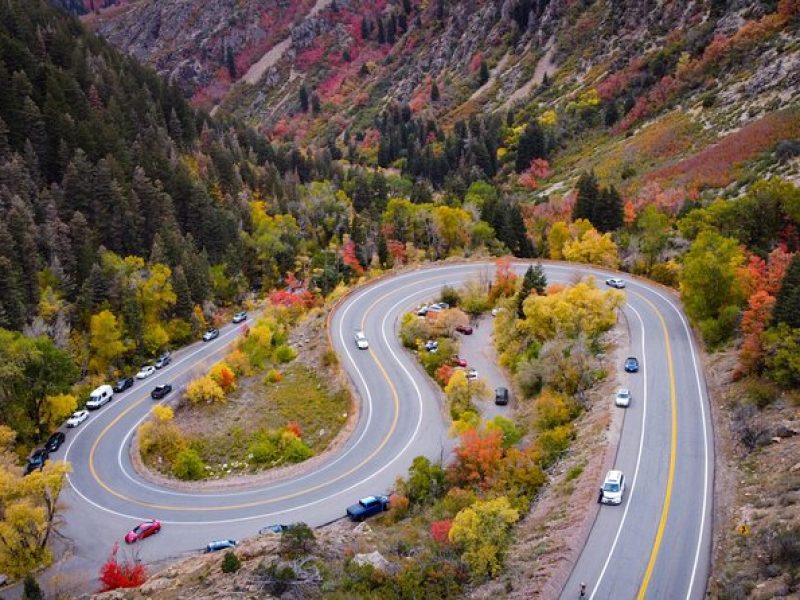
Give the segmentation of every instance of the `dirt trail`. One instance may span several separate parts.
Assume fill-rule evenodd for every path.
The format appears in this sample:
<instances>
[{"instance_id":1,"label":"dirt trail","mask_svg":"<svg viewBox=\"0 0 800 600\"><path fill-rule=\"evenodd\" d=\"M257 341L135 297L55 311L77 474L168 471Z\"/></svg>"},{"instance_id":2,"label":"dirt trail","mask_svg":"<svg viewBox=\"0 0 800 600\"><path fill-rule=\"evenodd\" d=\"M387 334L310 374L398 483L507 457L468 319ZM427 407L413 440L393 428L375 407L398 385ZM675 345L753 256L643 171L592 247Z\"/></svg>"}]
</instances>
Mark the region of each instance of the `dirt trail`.
<instances>
[{"instance_id":1,"label":"dirt trail","mask_svg":"<svg viewBox=\"0 0 800 600\"><path fill-rule=\"evenodd\" d=\"M545 75L552 76L556 70L556 66L553 60L555 52L555 41L552 36L548 41L545 47L545 53L536 65L532 78L519 88L513 92L503 106L504 110L509 108L519 100L523 99L529 95L535 85L541 84Z\"/></svg>"}]
</instances>

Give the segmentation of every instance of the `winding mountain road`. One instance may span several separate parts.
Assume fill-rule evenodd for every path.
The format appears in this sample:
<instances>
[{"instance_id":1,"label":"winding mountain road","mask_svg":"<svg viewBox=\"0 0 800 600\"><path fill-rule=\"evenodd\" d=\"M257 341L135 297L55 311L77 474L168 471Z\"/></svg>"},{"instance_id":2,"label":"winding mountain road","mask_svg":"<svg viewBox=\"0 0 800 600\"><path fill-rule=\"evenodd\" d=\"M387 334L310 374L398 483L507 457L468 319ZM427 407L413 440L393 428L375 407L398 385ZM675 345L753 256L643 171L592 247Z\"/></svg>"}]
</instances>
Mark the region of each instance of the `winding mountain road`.
<instances>
[{"instance_id":1,"label":"winding mountain road","mask_svg":"<svg viewBox=\"0 0 800 600\"><path fill-rule=\"evenodd\" d=\"M446 457L454 443L447 438L438 389L400 345L396 333L403 312L436 295L444 284L457 285L481 274L493 275L494 266L486 262L436 266L382 279L358 289L341 303L331 318L331 341L362 402L359 420L349 441L308 472L252 489L195 493L179 491L144 481L133 470L129 452L132 435L151 410L150 390L159 382L182 386L222 357L239 334L239 326L227 326L216 341L195 344L174 355L173 363L114 399L68 436L63 456L74 468L62 496L66 506L61 530L70 552L63 564L94 577L113 544L141 519L158 518L165 525L159 535L135 546L140 558L148 563L199 552L210 539L250 537L266 524L302 521L316 526L343 516L345 506L362 496L390 490L397 476L404 473L415 456ZM634 400L626 411L616 463L627 475L628 489L622 506L601 508L562 597L577 598L580 581L587 583L587 598L702 598L709 569L713 466L713 445L709 411L699 359L686 320L669 294L639 281L629 281L625 312L643 369L629 378ZM594 272L600 282L607 275L584 267L553 264L545 267L549 281L573 281L576 276ZM368 350L357 350L352 335L362 328L371 344ZM597 473L598 486L605 474Z\"/></svg>"}]
</instances>

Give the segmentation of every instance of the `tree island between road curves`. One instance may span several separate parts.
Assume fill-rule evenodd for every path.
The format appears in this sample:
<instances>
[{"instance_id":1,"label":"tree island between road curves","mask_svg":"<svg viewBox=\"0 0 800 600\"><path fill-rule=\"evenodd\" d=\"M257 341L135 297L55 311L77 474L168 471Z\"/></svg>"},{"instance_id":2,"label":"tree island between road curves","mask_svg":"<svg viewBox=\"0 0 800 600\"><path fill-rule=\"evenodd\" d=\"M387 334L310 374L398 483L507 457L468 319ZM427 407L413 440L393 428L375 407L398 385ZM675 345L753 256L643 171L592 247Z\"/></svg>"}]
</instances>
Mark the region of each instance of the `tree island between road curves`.
<instances>
[{"instance_id":1,"label":"tree island between road curves","mask_svg":"<svg viewBox=\"0 0 800 600\"><path fill-rule=\"evenodd\" d=\"M325 450L346 422L350 404L349 394L336 384L335 365L328 363L322 343L322 314L319 309L270 305L223 360L213 365L207 374L191 381L174 407L155 405L150 418L138 428L138 447L144 465L163 475L183 480L223 479L227 477L244 475L303 461ZM306 345L297 342L303 339L311 340Z\"/></svg>"}]
</instances>

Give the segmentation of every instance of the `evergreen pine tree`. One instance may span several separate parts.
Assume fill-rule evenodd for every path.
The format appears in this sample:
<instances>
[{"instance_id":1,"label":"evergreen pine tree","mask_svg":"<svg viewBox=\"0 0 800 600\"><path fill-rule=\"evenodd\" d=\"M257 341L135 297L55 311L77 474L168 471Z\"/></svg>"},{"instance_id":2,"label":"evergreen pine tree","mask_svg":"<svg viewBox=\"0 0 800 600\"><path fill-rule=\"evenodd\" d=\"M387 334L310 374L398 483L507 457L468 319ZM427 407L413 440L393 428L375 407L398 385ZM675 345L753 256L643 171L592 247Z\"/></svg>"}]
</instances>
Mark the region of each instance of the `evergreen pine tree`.
<instances>
[{"instance_id":1,"label":"evergreen pine tree","mask_svg":"<svg viewBox=\"0 0 800 600\"><path fill-rule=\"evenodd\" d=\"M433 102L439 101L440 97L440 93L437 82L434 80L432 83L430 97Z\"/></svg>"},{"instance_id":2,"label":"evergreen pine tree","mask_svg":"<svg viewBox=\"0 0 800 600\"><path fill-rule=\"evenodd\" d=\"M624 207L622 197L613 185L608 188L604 188L600 191L599 198L599 209L596 213L595 217L597 221L596 225L599 231L603 233L613 231L620 228L623 224L624 218Z\"/></svg>"},{"instance_id":3,"label":"evergreen pine tree","mask_svg":"<svg viewBox=\"0 0 800 600\"><path fill-rule=\"evenodd\" d=\"M27 574L24 579L23 584L23 589L22 600L44 600L45 596L40 586L32 574Z\"/></svg>"},{"instance_id":4,"label":"evergreen pine tree","mask_svg":"<svg viewBox=\"0 0 800 600\"><path fill-rule=\"evenodd\" d=\"M481 60L478 81L479 86L482 86L488 82L490 75L489 69L487 64L485 60Z\"/></svg>"},{"instance_id":5,"label":"evergreen pine tree","mask_svg":"<svg viewBox=\"0 0 800 600\"><path fill-rule=\"evenodd\" d=\"M412 9L411 1L409 0L404 0L402 1L403 9L404 11L407 15L411 13Z\"/></svg>"},{"instance_id":6,"label":"evergreen pine tree","mask_svg":"<svg viewBox=\"0 0 800 600\"><path fill-rule=\"evenodd\" d=\"M305 85L302 85L299 91L299 100L302 112L308 112L310 104L309 101L309 94L307 89Z\"/></svg>"},{"instance_id":7,"label":"evergreen pine tree","mask_svg":"<svg viewBox=\"0 0 800 600\"><path fill-rule=\"evenodd\" d=\"M773 310L773 320L775 324L784 323L793 328L800 328L800 253L795 253L785 274L778 292Z\"/></svg>"},{"instance_id":8,"label":"evergreen pine tree","mask_svg":"<svg viewBox=\"0 0 800 600\"><path fill-rule=\"evenodd\" d=\"M595 176L593 172L584 172L580 177L577 184L577 195L572 213L572 220L583 218L588 219L594 226L596 218L595 211L596 211L599 197L599 187Z\"/></svg>"},{"instance_id":9,"label":"evergreen pine tree","mask_svg":"<svg viewBox=\"0 0 800 600\"><path fill-rule=\"evenodd\" d=\"M524 276L520 290L517 295L516 301L518 318L522 319L525 317L523 309L524 302L534 290L540 295L544 293L547 283L546 277L541 262L534 265L529 266Z\"/></svg>"},{"instance_id":10,"label":"evergreen pine tree","mask_svg":"<svg viewBox=\"0 0 800 600\"><path fill-rule=\"evenodd\" d=\"M529 238L520 207L516 204L512 204L509 213L509 223L512 236L512 246L515 256L522 258L530 258L534 256L534 250L533 245Z\"/></svg>"},{"instance_id":11,"label":"evergreen pine tree","mask_svg":"<svg viewBox=\"0 0 800 600\"><path fill-rule=\"evenodd\" d=\"M518 143L515 167L516 172L520 173L529 168L532 160L538 158L547 158L547 143L544 132L538 122L534 120L527 125Z\"/></svg>"},{"instance_id":12,"label":"evergreen pine tree","mask_svg":"<svg viewBox=\"0 0 800 600\"><path fill-rule=\"evenodd\" d=\"M172 272L171 278L173 290L176 295L176 303L174 307L175 314L178 318L187 319L191 316L192 310L194 304L191 297L191 292L182 266L178 265Z\"/></svg>"},{"instance_id":13,"label":"evergreen pine tree","mask_svg":"<svg viewBox=\"0 0 800 600\"><path fill-rule=\"evenodd\" d=\"M225 63L230 77L233 82L237 79L237 71L236 67L234 54L232 48L228 46L225 53Z\"/></svg>"},{"instance_id":14,"label":"evergreen pine tree","mask_svg":"<svg viewBox=\"0 0 800 600\"><path fill-rule=\"evenodd\" d=\"M21 329L25 321L25 307L16 269L11 261L4 256L0 255L0 327L17 330Z\"/></svg>"},{"instance_id":15,"label":"evergreen pine tree","mask_svg":"<svg viewBox=\"0 0 800 600\"><path fill-rule=\"evenodd\" d=\"M611 101L604 113L604 123L606 127L611 127L618 121L619 117L619 112L615 101Z\"/></svg>"},{"instance_id":16,"label":"evergreen pine tree","mask_svg":"<svg viewBox=\"0 0 800 600\"><path fill-rule=\"evenodd\" d=\"M10 153L10 149L8 137L9 131L7 126L4 120L0 116L0 160L4 160Z\"/></svg>"},{"instance_id":17,"label":"evergreen pine tree","mask_svg":"<svg viewBox=\"0 0 800 600\"><path fill-rule=\"evenodd\" d=\"M369 37L369 26L366 17L364 17L361 21L360 32L361 30L361 36L363 40L367 40Z\"/></svg>"},{"instance_id":18,"label":"evergreen pine tree","mask_svg":"<svg viewBox=\"0 0 800 600\"><path fill-rule=\"evenodd\" d=\"M377 40L380 45L386 44L386 36L383 21L383 19L379 17L377 22L378 24L378 35Z\"/></svg>"}]
</instances>

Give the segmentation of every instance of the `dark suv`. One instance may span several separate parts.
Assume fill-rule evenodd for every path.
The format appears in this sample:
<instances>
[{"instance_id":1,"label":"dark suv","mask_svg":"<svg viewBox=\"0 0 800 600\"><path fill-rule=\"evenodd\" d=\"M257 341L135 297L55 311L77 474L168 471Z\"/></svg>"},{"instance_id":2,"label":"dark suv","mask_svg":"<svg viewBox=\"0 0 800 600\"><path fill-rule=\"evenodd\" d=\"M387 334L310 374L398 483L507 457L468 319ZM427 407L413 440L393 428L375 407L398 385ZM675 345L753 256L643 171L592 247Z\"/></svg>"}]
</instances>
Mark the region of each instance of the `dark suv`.
<instances>
[{"instance_id":1,"label":"dark suv","mask_svg":"<svg viewBox=\"0 0 800 600\"><path fill-rule=\"evenodd\" d=\"M122 377L113 387L114 393L120 393L124 391L133 386L134 382L134 377Z\"/></svg>"},{"instance_id":2,"label":"dark suv","mask_svg":"<svg viewBox=\"0 0 800 600\"><path fill-rule=\"evenodd\" d=\"M495 405L507 405L509 401L509 392L507 388L503 387L500 387L495 389Z\"/></svg>"},{"instance_id":3,"label":"dark suv","mask_svg":"<svg viewBox=\"0 0 800 600\"><path fill-rule=\"evenodd\" d=\"M27 462L25 470L25 476L31 473L35 470L42 470L48 458L49 454L47 448L42 448L36 450L30 457Z\"/></svg>"},{"instance_id":4,"label":"dark suv","mask_svg":"<svg viewBox=\"0 0 800 600\"><path fill-rule=\"evenodd\" d=\"M45 445L45 448L49 454L50 453L56 452L65 441L65 434L62 432L55 432L50 436Z\"/></svg>"}]
</instances>

